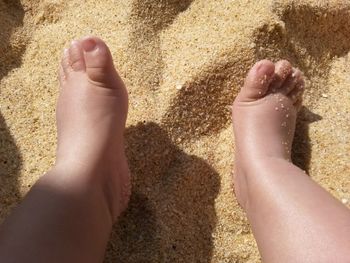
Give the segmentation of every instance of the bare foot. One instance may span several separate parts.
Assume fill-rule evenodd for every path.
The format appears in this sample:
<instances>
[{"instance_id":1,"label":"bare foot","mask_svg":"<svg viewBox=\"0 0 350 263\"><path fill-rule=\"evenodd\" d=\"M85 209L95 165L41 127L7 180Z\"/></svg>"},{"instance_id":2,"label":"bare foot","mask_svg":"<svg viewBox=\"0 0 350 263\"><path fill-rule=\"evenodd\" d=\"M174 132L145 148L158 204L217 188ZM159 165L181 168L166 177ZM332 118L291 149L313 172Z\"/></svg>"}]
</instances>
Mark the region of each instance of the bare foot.
<instances>
[{"instance_id":1,"label":"bare foot","mask_svg":"<svg viewBox=\"0 0 350 263\"><path fill-rule=\"evenodd\" d=\"M244 86L238 95L233 105L233 122L235 138L236 154L234 179L235 181L235 191L239 202L244 208L246 201L246 173L249 168L263 161L276 158L291 161L291 148L294 135L297 112L301 105L301 97L304 87L304 81L301 73L298 69L294 69L288 61L279 61L276 65L266 59L255 64L248 74Z\"/></svg>"},{"instance_id":2,"label":"bare foot","mask_svg":"<svg viewBox=\"0 0 350 263\"><path fill-rule=\"evenodd\" d=\"M103 41L95 37L88 37L72 42L70 48L65 50L61 64L59 80L61 87L57 110L58 142L57 159L55 167L66 171L72 169L83 175L76 182L83 185L86 181L96 183L102 183L104 193L106 197L113 220L126 208L130 194L130 176L124 152L123 134L128 110L128 95L124 84L115 69L109 49Z\"/></svg>"}]
</instances>

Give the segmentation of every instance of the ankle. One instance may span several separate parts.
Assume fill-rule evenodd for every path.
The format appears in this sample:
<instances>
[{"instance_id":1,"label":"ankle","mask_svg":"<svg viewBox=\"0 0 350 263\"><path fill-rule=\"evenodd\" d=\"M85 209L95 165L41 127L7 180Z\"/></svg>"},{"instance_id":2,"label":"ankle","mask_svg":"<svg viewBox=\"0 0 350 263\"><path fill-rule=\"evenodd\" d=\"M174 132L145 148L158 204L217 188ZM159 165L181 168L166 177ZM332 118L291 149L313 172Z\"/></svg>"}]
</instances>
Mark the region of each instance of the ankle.
<instances>
[{"instance_id":1,"label":"ankle","mask_svg":"<svg viewBox=\"0 0 350 263\"><path fill-rule=\"evenodd\" d=\"M269 175L267 171L277 164L291 164L291 162L282 157L269 156L267 157L256 156L249 160L253 160L255 161L242 160L242 158L236 158L236 165L234 175L234 180L235 192L238 202L246 212L250 204L251 196L255 194L256 187L261 181L262 177L265 177Z\"/></svg>"},{"instance_id":2,"label":"ankle","mask_svg":"<svg viewBox=\"0 0 350 263\"><path fill-rule=\"evenodd\" d=\"M91 203L98 203L101 207L105 207L107 211L106 211L113 223L119 215L119 205L115 204L118 200L117 191L114 186L113 176L117 176L113 170L107 171L75 163L69 162L58 162L43 178L43 183L47 185L53 185L62 189L62 191L69 191L72 195L81 197L81 200L91 200Z\"/></svg>"},{"instance_id":3,"label":"ankle","mask_svg":"<svg viewBox=\"0 0 350 263\"><path fill-rule=\"evenodd\" d=\"M245 209L247 206L247 187L246 176L243 174L245 173L244 170L239 167L236 167L233 175L235 196L236 196L237 200L241 207L245 210Z\"/></svg>"},{"instance_id":4,"label":"ankle","mask_svg":"<svg viewBox=\"0 0 350 263\"><path fill-rule=\"evenodd\" d=\"M130 195L130 177L127 162L124 155L114 156L113 160L104 159L103 163L96 164L80 162L79 160L61 159L58 160L52 170L61 175L59 177L67 177L67 182L78 187L100 191L103 196L104 201L108 206L111 217L114 222L125 209L128 203Z\"/></svg>"}]
</instances>

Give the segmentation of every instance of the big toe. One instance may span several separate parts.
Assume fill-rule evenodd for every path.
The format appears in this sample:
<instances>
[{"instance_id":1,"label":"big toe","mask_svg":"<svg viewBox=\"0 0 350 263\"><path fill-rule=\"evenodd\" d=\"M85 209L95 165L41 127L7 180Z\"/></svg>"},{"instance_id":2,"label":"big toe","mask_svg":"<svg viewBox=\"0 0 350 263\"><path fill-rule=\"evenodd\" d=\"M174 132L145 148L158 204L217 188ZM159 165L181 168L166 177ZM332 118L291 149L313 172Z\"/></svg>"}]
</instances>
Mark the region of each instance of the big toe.
<instances>
[{"instance_id":1,"label":"big toe","mask_svg":"<svg viewBox=\"0 0 350 263\"><path fill-rule=\"evenodd\" d=\"M81 41L84 53L86 72L90 79L95 82L106 84L106 83L115 81L115 77L117 74L113 64L113 60L109 49L105 42L100 39L96 37L84 37Z\"/></svg>"},{"instance_id":2,"label":"big toe","mask_svg":"<svg viewBox=\"0 0 350 263\"><path fill-rule=\"evenodd\" d=\"M238 97L239 100L248 102L250 101L254 101L261 98L265 96L268 90L270 84L273 79L274 74L275 70L275 64L268 60L263 60L256 63L250 70L246 78L243 88L242 88Z\"/></svg>"}]
</instances>

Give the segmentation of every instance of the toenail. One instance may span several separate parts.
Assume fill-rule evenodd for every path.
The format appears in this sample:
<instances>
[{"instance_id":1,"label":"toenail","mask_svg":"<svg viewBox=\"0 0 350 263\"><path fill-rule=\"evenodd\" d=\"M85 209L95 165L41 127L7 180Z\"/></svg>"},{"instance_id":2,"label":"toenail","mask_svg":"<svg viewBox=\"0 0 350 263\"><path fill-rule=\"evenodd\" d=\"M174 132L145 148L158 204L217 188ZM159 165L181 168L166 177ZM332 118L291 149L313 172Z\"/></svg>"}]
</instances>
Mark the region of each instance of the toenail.
<instances>
[{"instance_id":1,"label":"toenail","mask_svg":"<svg viewBox=\"0 0 350 263\"><path fill-rule=\"evenodd\" d=\"M64 56L68 56L68 48L65 48L63 54L64 52Z\"/></svg>"},{"instance_id":2,"label":"toenail","mask_svg":"<svg viewBox=\"0 0 350 263\"><path fill-rule=\"evenodd\" d=\"M83 48L85 52L90 52L94 50L96 48L97 44L95 40L93 39L88 39L84 41L83 44Z\"/></svg>"}]
</instances>

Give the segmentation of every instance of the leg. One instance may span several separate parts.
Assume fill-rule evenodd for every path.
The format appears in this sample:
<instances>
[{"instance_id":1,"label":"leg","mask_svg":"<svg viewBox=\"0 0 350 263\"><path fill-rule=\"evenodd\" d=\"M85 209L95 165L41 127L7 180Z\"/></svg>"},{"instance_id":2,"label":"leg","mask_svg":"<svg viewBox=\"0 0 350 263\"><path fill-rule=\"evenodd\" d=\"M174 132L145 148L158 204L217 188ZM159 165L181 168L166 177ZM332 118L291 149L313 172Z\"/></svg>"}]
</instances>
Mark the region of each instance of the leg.
<instances>
[{"instance_id":1,"label":"leg","mask_svg":"<svg viewBox=\"0 0 350 263\"><path fill-rule=\"evenodd\" d=\"M77 41L73 41L70 48L66 50L61 64L60 79L61 87L57 110L58 144L56 163L53 169L41 178L2 226L0 232L0 257L2 262L102 262L112 225L126 206L130 195L129 173L123 147L123 134L127 112L127 92L113 65L111 54L104 42L97 38L90 37Z\"/></svg>"},{"instance_id":2,"label":"leg","mask_svg":"<svg viewBox=\"0 0 350 263\"><path fill-rule=\"evenodd\" d=\"M257 63L250 71L244 85L233 106L233 119L236 144L235 189L237 197L246 212L264 262L350 262L350 211L298 168L291 163L291 149L294 133L297 111L301 103L301 97L304 84L301 72L292 68L288 61L280 61L276 65L266 60Z\"/></svg>"}]
</instances>

